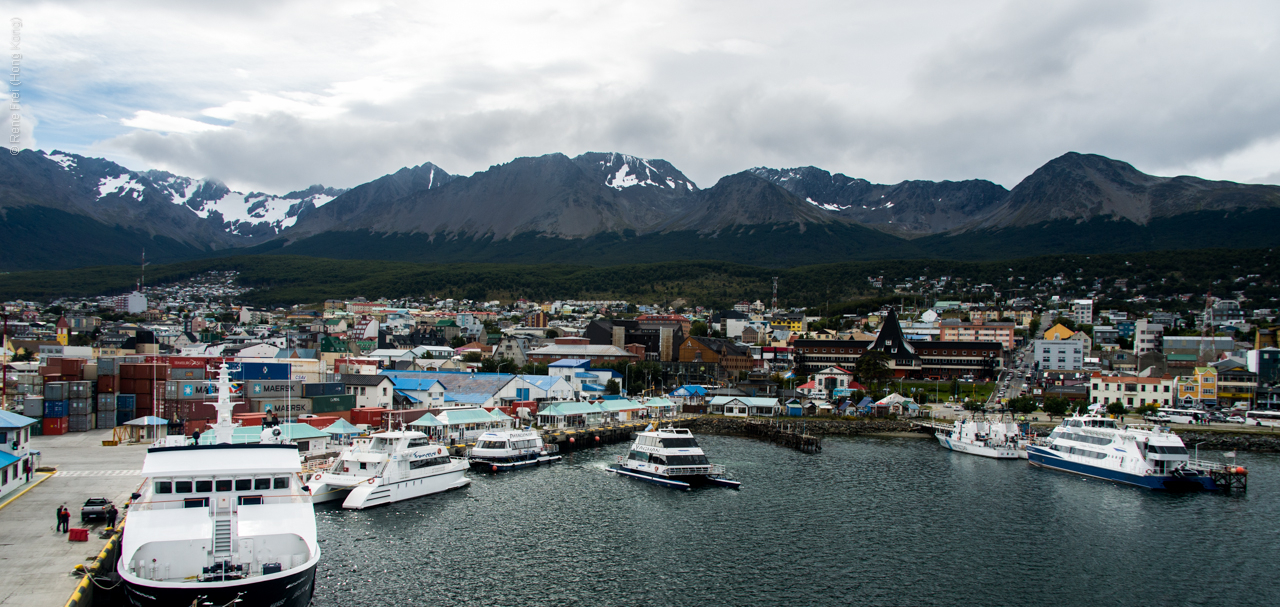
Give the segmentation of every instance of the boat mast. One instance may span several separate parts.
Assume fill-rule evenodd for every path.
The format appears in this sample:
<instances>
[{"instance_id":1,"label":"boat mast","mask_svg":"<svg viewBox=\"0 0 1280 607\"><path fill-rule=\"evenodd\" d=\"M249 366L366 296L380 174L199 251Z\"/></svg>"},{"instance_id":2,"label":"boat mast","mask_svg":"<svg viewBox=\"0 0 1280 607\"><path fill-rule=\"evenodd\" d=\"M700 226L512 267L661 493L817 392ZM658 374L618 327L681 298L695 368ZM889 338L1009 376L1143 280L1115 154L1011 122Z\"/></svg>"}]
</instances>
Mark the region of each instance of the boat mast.
<instances>
[{"instance_id":1,"label":"boat mast","mask_svg":"<svg viewBox=\"0 0 1280 607\"><path fill-rule=\"evenodd\" d=\"M215 444L231 444L235 426L232 420L233 405L231 400L232 383L230 379L229 367L224 360L219 369L219 377L216 384L218 391L218 398L214 404L217 410L217 422L213 427L215 434Z\"/></svg>"}]
</instances>

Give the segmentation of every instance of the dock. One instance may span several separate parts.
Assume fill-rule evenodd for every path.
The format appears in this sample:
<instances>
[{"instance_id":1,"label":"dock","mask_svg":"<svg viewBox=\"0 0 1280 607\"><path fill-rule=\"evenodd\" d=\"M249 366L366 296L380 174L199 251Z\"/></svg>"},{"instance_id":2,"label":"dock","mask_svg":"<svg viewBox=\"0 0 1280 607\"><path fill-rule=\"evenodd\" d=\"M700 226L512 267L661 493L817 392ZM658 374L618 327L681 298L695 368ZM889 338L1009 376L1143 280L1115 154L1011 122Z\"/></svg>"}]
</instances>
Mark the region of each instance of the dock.
<instances>
[{"instance_id":1,"label":"dock","mask_svg":"<svg viewBox=\"0 0 1280 607\"><path fill-rule=\"evenodd\" d=\"M674 418L652 419L644 419L610 424L596 427L561 429L545 429L538 431L546 445L555 445L560 453L622 442L630 442L635 434L644 430L652 424L654 428L672 426L678 426L683 420L692 419L697 416L682 415ZM452 456L465 456L474 443L450 445L449 451Z\"/></svg>"},{"instance_id":2,"label":"dock","mask_svg":"<svg viewBox=\"0 0 1280 607\"><path fill-rule=\"evenodd\" d=\"M1208 474L1221 492L1228 493L1235 491L1246 492L1248 475L1246 469L1240 466L1222 464L1217 462L1194 459L1187 463L1187 467L1202 474Z\"/></svg>"},{"instance_id":3,"label":"dock","mask_svg":"<svg viewBox=\"0 0 1280 607\"><path fill-rule=\"evenodd\" d=\"M819 453L822 449L820 437L804 433L804 422L771 422L752 422L745 425L744 432L746 436L759 439L780 446L812 454Z\"/></svg>"}]
</instances>

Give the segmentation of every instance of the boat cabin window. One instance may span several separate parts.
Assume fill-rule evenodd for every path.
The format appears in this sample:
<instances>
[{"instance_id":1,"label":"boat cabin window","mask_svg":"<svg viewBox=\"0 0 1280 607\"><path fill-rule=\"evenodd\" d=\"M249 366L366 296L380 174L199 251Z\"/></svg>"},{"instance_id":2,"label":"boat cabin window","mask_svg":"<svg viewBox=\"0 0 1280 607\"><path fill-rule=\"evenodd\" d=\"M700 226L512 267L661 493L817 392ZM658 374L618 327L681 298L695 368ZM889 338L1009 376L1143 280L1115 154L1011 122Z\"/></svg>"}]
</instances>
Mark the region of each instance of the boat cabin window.
<instances>
[{"instance_id":1,"label":"boat cabin window","mask_svg":"<svg viewBox=\"0 0 1280 607\"><path fill-rule=\"evenodd\" d=\"M267 490L271 489L271 482L272 482L270 478L255 478L253 490Z\"/></svg>"},{"instance_id":2,"label":"boat cabin window","mask_svg":"<svg viewBox=\"0 0 1280 607\"><path fill-rule=\"evenodd\" d=\"M240 496L239 499L239 505L259 505L263 504L263 496Z\"/></svg>"},{"instance_id":3,"label":"boat cabin window","mask_svg":"<svg viewBox=\"0 0 1280 607\"><path fill-rule=\"evenodd\" d=\"M195 493L208 493L213 491L213 482L210 480L196 480L195 483Z\"/></svg>"},{"instance_id":4,"label":"boat cabin window","mask_svg":"<svg viewBox=\"0 0 1280 607\"><path fill-rule=\"evenodd\" d=\"M448 464L452 461L448 456L439 456L410 461L410 469L416 469L433 466Z\"/></svg>"},{"instance_id":5,"label":"boat cabin window","mask_svg":"<svg viewBox=\"0 0 1280 607\"><path fill-rule=\"evenodd\" d=\"M476 447L482 449L506 449L506 441L495 441L489 440L487 441L479 441Z\"/></svg>"},{"instance_id":6,"label":"boat cabin window","mask_svg":"<svg viewBox=\"0 0 1280 607\"><path fill-rule=\"evenodd\" d=\"M289 477L284 476L282 477L275 477L273 480L273 489L288 489L290 485L289 481Z\"/></svg>"},{"instance_id":7,"label":"boat cabin window","mask_svg":"<svg viewBox=\"0 0 1280 607\"><path fill-rule=\"evenodd\" d=\"M690 437L691 438L665 438L661 439L661 445L665 448L697 448L698 446L695 439Z\"/></svg>"},{"instance_id":8,"label":"boat cabin window","mask_svg":"<svg viewBox=\"0 0 1280 607\"><path fill-rule=\"evenodd\" d=\"M709 460L703 455L669 455L665 457L669 466L700 466L709 464Z\"/></svg>"},{"instance_id":9,"label":"boat cabin window","mask_svg":"<svg viewBox=\"0 0 1280 607\"><path fill-rule=\"evenodd\" d=\"M156 481L154 487L155 487L154 491L158 494L168 494L172 493L172 482L168 481Z\"/></svg>"},{"instance_id":10,"label":"boat cabin window","mask_svg":"<svg viewBox=\"0 0 1280 607\"><path fill-rule=\"evenodd\" d=\"M193 489L192 481L176 481L174 484L175 493L192 493Z\"/></svg>"},{"instance_id":11,"label":"boat cabin window","mask_svg":"<svg viewBox=\"0 0 1280 607\"><path fill-rule=\"evenodd\" d=\"M253 479L235 479L235 491L248 491L252 490Z\"/></svg>"},{"instance_id":12,"label":"boat cabin window","mask_svg":"<svg viewBox=\"0 0 1280 607\"><path fill-rule=\"evenodd\" d=\"M228 492L232 491L233 487L233 481L230 479L220 479L215 482L215 488L217 492Z\"/></svg>"},{"instance_id":13,"label":"boat cabin window","mask_svg":"<svg viewBox=\"0 0 1280 607\"><path fill-rule=\"evenodd\" d=\"M410 448L426 446L430 446L430 439L426 437L422 437L418 438L409 439L408 446Z\"/></svg>"}]
</instances>

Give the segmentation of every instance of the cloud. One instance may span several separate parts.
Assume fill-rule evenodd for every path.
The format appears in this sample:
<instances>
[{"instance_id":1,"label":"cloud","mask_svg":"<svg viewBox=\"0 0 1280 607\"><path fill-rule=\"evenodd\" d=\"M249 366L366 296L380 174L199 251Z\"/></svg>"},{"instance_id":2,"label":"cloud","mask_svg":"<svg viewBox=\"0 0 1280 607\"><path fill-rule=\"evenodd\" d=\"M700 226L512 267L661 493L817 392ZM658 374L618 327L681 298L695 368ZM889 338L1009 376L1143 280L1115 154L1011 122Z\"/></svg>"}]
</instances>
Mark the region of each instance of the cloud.
<instances>
[{"instance_id":1,"label":"cloud","mask_svg":"<svg viewBox=\"0 0 1280 607\"><path fill-rule=\"evenodd\" d=\"M244 5L244 10L212 10L197 3L45 4L30 6L31 54L43 142L67 150L102 154L188 175L219 177L235 187L282 192L315 183L348 187L426 160L463 175L524 155L613 151L667 159L701 185L752 166L813 166L875 180L987 178L1010 187L1041 164L1069 150L1098 153L1131 162L1142 170L1241 180L1276 180L1280 115L1280 46L1273 43L1280 4L1244 1L1226 5L1195 2L885 2L681 2L660 0L641 4L525 2L463 3L320 2Z\"/></svg>"}]
</instances>

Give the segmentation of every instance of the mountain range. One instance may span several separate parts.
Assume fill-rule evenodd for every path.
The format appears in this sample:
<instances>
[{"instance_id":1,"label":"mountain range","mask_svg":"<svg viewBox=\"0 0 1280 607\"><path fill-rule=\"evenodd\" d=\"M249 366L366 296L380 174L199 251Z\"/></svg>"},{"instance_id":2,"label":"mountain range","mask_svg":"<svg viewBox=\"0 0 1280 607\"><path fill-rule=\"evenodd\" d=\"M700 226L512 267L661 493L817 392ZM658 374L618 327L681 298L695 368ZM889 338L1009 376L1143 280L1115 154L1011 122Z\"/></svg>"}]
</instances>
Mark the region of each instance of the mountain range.
<instances>
[{"instance_id":1,"label":"mountain range","mask_svg":"<svg viewBox=\"0 0 1280 607\"><path fill-rule=\"evenodd\" d=\"M133 171L107 160L67 153L28 150L0 157L0 241L6 244L0 270L12 271L136 263L144 247L150 260L173 261L231 254L295 254L354 259L369 258L427 262L489 262L613 264L715 258L775 267L864 259L924 258L995 259L1051 253L1093 253L1213 247L1253 247L1280 244L1276 231L1257 229L1280 218L1280 187L1144 174L1126 163L1097 155L1068 153L1049 161L1010 190L989 181L907 181L887 186L809 166L790 169L755 168L724 177L703 190L669 162L614 153L558 154L520 158L468 176L453 175L430 162L401 170L347 190L318 185L282 195L236 192L214 179L194 179L160 171Z\"/></svg>"}]
</instances>

